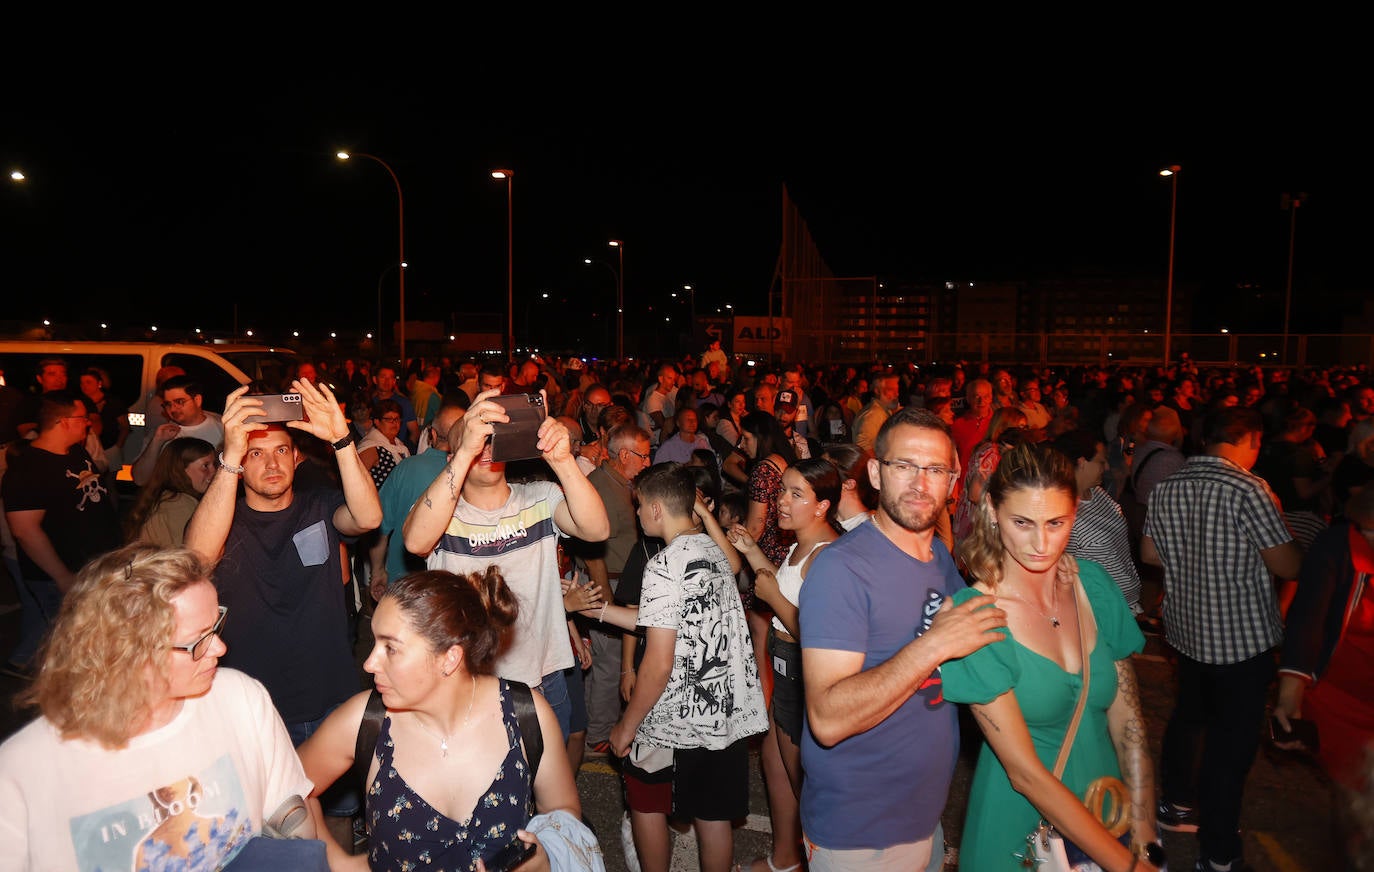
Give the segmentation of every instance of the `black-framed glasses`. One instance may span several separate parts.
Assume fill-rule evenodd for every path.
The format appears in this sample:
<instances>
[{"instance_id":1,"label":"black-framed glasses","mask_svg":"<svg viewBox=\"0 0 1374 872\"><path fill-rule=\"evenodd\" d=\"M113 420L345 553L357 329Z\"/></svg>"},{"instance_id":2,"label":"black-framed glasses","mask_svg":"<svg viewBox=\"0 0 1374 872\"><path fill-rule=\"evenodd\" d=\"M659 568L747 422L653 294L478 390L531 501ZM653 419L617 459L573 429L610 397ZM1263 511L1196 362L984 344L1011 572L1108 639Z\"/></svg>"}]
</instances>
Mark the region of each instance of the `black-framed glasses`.
<instances>
[{"instance_id":1,"label":"black-framed glasses","mask_svg":"<svg viewBox=\"0 0 1374 872\"><path fill-rule=\"evenodd\" d=\"M222 605L218 607L218 617L212 628L204 635L194 642L187 644L173 644L167 647L188 653L195 662L203 658L208 651L214 638L220 635L227 616L227 607Z\"/></svg>"},{"instance_id":2,"label":"black-framed glasses","mask_svg":"<svg viewBox=\"0 0 1374 872\"><path fill-rule=\"evenodd\" d=\"M923 466L900 460L890 460L878 459L880 464L888 468L895 478L908 481L914 479L918 473L923 473L933 479L943 481L952 478L955 473L953 469L937 465Z\"/></svg>"},{"instance_id":3,"label":"black-framed glasses","mask_svg":"<svg viewBox=\"0 0 1374 872\"><path fill-rule=\"evenodd\" d=\"M624 448L623 450L627 451L639 458L647 462L651 460L651 455L639 452L629 448Z\"/></svg>"},{"instance_id":4,"label":"black-framed glasses","mask_svg":"<svg viewBox=\"0 0 1374 872\"><path fill-rule=\"evenodd\" d=\"M179 408L192 401L188 396L166 400L161 403L162 408L166 409L175 408Z\"/></svg>"}]
</instances>

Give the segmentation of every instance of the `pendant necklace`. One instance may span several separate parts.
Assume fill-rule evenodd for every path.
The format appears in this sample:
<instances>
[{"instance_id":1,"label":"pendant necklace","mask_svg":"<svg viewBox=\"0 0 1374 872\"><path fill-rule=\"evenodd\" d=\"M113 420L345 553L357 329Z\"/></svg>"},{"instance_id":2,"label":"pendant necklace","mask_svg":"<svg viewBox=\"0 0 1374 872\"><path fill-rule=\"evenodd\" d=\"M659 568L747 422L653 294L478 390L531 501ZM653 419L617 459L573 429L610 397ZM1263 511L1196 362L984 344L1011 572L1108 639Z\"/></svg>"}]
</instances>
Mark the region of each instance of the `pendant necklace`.
<instances>
[{"instance_id":1,"label":"pendant necklace","mask_svg":"<svg viewBox=\"0 0 1374 872\"><path fill-rule=\"evenodd\" d=\"M415 721L427 733L440 741L441 756L445 758L448 756L448 736L439 734L432 731L416 716ZM476 693L476 676L472 673L472 692L462 724L456 732L460 732L468 725Z\"/></svg>"},{"instance_id":2,"label":"pendant necklace","mask_svg":"<svg viewBox=\"0 0 1374 872\"><path fill-rule=\"evenodd\" d=\"M1034 609L1042 616L1051 622L1053 628L1057 629L1061 627L1061 622L1058 616L1048 614L1033 603L1020 597L1004 593L997 596L1017 601L1027 605Z\"/></svg>"}]
</instances>

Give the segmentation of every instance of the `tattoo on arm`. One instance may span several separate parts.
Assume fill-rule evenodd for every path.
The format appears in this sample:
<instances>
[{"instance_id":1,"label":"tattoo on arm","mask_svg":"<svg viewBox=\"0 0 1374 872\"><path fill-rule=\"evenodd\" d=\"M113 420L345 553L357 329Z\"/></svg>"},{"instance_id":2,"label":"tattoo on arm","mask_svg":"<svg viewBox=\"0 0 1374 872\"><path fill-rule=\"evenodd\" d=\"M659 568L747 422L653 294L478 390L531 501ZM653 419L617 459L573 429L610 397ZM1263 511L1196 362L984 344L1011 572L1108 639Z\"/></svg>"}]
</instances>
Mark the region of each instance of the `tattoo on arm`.
<instances>
[{"instance_id":1,"label":"tattoo on arm","mask_svg":"<svg viewBox=\"0 0 1374 872\"><path fill-rule=\"evenodd\" d=\"M996 723L982 707L975 706L971 708L977 718L986 725L986 728L999 733L1001 732L1000 728Z\"/></svg>"},{"instance_id":2,"label":"tattoo on arm","mask_svg":"<svg viewBox=\"0 0 1374 872\"><path fill-rule=\"evenodd\" d=\"M425 496L423 501L426 508L431 509L433 508L433 504L431 499L427 496Z\"/></svg>"},{"instance_id":3,"label":"tattoo on arm","mask_svg":"<svg viewBox=\"0 0 1374 872\"><path fill-rule=\"evenodd\" d=\"M1137 677L1129 658L1116 662L1119 696L1127 711L1127 715L1115 740L1116 749L1123 776L1131 795L1133 821L1145 819L1154 813L1154 782L1147 741L1146 726L1143 719Z\"/></svg>"}]
</instances>

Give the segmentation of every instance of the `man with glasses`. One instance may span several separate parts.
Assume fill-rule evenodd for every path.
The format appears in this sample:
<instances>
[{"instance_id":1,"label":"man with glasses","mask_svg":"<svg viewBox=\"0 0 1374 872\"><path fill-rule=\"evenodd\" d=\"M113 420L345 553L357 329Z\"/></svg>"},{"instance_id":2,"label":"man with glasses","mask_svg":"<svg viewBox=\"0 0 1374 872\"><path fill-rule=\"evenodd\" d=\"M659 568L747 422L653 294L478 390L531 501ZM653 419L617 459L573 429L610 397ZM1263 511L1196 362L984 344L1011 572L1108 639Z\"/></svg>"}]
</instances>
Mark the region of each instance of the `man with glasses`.
<instances>
[{"instance_id":1,"label":"man with glasses","mask_svg":"<svg viewBox=\"0 0 1374 872\"><path fill-rule=\"evenodd\" d=\"M647 432L633 422L614 427L606 437L607 459L587 477L604 504L610 524L610 536L602 543L576 543L573 550L583 563L588 575L600 590L604 602L613 602L625 564L640 535L632 497L633 481L650 463L650 438ZM591 626L588 633L592 649L592 666L585 683L588 720L586 746L590 756L605 756L609 751L610 729L620 717L621 632L608 625Z\"/></svg>"},{"instance_id":2,"label":"man with glasses","mask_svg":"<svg viewBox=\"0 0 1374 872\"><path fill-rule=\"evenodd\" d=\"M89 425L85 403L73 393L58 389L41 395L37 417L37 436L12 455L0 489L6 521L18 547L20 577L15 579L21 604L19 640L0 671L13 677L26 677L41 638L56 617L65 592L74 584L76 571L89 560L119 545L120 539L117 501L103 483L98 469L84 447Z\"/></svg>"},{"instance_id":3,"label":"man with glasses","mask_svg":"<svg viewBox=\"0 0 1374 872\"><path fill-rule=\"evenodd\" d=\"M218 455L218 469L186 530L185 545L215 567L214 580L222 602L236 618L225 625L224 641L230 649L220 662L250 675L265 684L295 746L303 742L337 705L363 687L352 649L343 583L342 544L381 525L382 511L374 483L363 465L343 411L328 386L295 380L290 391L300 394L306 420L275 424L246 420L261 413L262 403L240 388L229 394L225 407L223 451ZM296 468L302 457L286 427L315 436L335 451L341 488L296 488ZM361 809L358 792L346 783L322 795L326 815L349 819ZM348 841L351 827L344 823L340 836Z\"/></svg>"},{"instance_id":4,"label":"man with glasses","mask_svg":"<svg viewBox=\"0 0 1374 872\"><path fill-rule=\"evenodd\" d=\"M131 466L134 483L142 487L150 477L160 452L172 440L181 437L196 437L217 446L224 440L224 427L220 416L203 408L203 394L200 384L189 376L183 374L170 377L160 384L158 392L161 407L169 422L157 427Z\"/></svg>"},{"instance_id":5,"label":"man with glasses","mask_svg":"<svg viewBox=\"0 0 1374 872\"><path fill-rule=\"evenodd\" d=\"M811 871L942 868L944 849L939 823L958 754L957 707L942 700L937 667L1002 638L1005 615L990 596L979 596L956 608L945 599L965 585L935 529L959 470L955 447L944 422L927 410L907 407L890 415L879 430L867 472L880 497L872 522L860 525L818 553L800 592L800 628L807 709L800 753L806 774L801 795L801 817Z\"/></svg>"}]
</instances>

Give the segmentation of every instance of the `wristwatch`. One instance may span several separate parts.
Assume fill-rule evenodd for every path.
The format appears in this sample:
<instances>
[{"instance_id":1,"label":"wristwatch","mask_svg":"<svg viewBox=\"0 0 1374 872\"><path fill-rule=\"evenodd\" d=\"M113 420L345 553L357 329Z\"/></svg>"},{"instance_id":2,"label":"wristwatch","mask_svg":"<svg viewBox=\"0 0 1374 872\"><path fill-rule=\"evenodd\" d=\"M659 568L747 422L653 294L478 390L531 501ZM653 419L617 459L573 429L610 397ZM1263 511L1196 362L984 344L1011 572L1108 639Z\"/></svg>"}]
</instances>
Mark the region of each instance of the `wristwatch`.
<instances>
[{"instance_id":1,"label":"wristwatch","mask_svg":"<svg viewBox=\"0 0 1374 872\"><path fill-rule=\"evenodd\" d=\"M342 449L354 443L355 439L354 435L351 431L343 437L332 443L332 447L337 451Z\"/></svg>"},{"instance_id":2,"label":"wristwatch","mask_svg":"<svg viewBox=\"0 0 1374 872\"><path fill-rule=\"evenodd\" d=\"M232 474L239 475L243 474L244 470L244 466L234 466L227 464L222 451L218 455L216 465L220 468Z\"/></svg>"}]
</instances>

